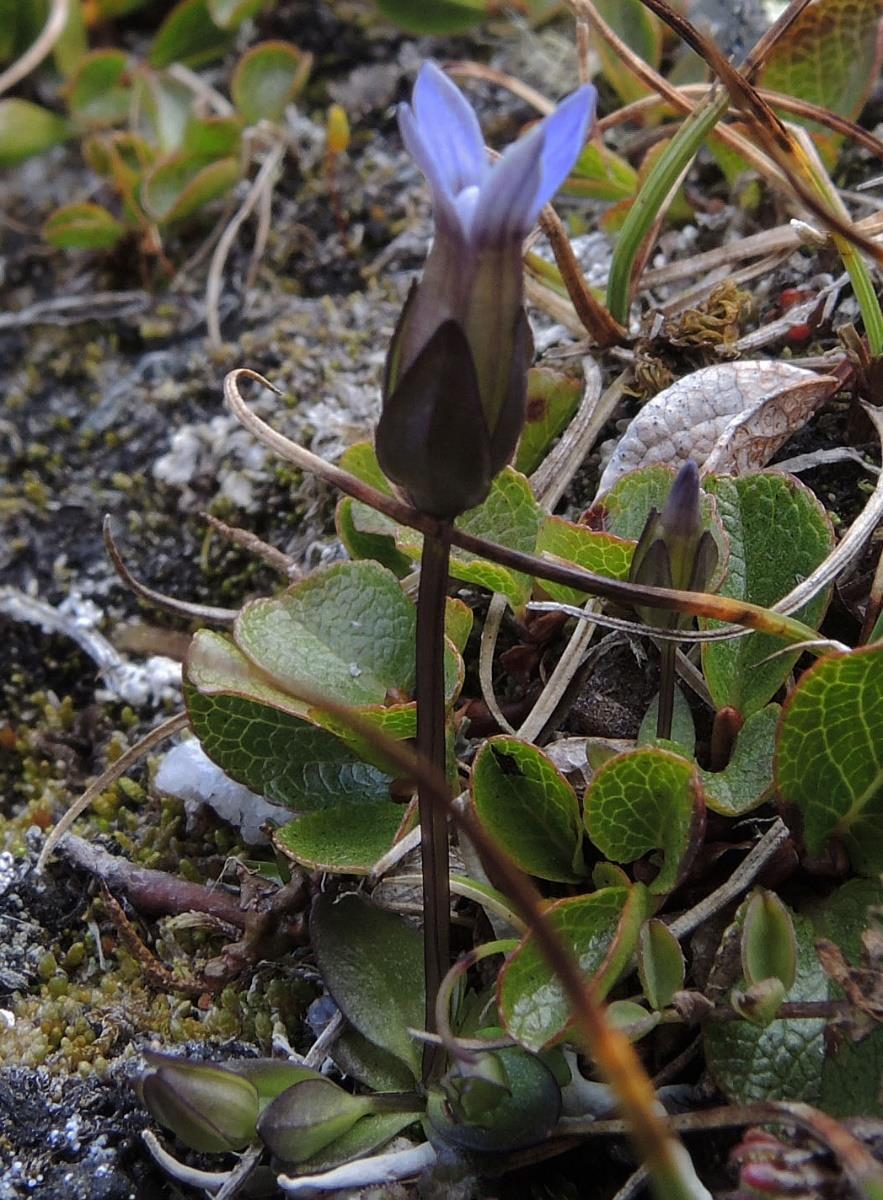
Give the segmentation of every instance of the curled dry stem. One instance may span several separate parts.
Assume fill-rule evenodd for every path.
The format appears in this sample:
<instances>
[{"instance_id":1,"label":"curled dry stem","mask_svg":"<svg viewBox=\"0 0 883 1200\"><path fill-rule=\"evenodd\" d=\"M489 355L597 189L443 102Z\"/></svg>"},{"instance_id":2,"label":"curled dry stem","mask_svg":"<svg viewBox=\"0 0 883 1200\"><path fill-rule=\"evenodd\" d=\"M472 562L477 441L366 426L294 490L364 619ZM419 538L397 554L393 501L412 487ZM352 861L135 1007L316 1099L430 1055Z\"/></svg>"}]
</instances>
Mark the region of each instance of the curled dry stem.
<instances>
[{"instance_id":1,"label":"curled dry stem","mask_svg":"<svg viewBox=\"0 0 883 1200\"><path fill-rule=\"evenodd\" d=\"M111 518L108 513L103 520L102 530L105 547L113 565L122 582L138 597L154 607L185 618L198 620L213 624L231 626L237 615L237 610L187 602L157 591L140 582L130 571L123 559L113 535Z\"/></svg>"},{"instance_id":2,"label":"curled dry stem","mask_svg":"<svg viewBox=\"0 0 883 1200\"><path fill-rule=\"evenodd\" d=\"M69 17L71 0L52 0L44 27L32 45L0 75L0 95L7 91L34 70L50 53L63 33Z\"/></svg>"}]
</instances>

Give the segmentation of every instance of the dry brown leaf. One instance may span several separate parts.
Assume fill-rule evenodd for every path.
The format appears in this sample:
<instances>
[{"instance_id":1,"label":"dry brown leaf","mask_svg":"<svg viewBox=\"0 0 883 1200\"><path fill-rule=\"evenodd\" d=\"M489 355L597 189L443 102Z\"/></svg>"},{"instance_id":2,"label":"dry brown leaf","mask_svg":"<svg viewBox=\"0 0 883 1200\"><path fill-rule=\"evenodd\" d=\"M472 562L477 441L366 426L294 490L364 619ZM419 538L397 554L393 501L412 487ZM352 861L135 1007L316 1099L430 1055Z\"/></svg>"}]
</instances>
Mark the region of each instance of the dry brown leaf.
<instances>
[{"instance_id":1,"label":"dry brown leaf","mask_svg":"<svg viewBox=\"0 0 883 1200\"><path fill-rule=\"evenodd\" d=\"M737 474L763 467L781 445L805 424L817 407L839 387L837 379L777 361L759 360L716 364L699 370L675 382L648 402L630 424L602 475L598 494L607 491L621 475L637 468L657 463L677 464L690 458L709 471Z\"/></svg>"}]
</instances>

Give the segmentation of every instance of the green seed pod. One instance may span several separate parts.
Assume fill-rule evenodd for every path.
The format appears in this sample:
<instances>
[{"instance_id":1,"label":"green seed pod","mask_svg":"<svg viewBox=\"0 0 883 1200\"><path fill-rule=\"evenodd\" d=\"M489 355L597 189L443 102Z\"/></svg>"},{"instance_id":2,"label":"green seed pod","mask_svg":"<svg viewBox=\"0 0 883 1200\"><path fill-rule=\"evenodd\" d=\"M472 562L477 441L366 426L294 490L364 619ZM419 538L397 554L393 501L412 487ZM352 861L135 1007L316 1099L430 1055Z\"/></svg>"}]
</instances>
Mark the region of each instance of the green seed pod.
<instances>
[{"instance_id":1,"label":"green seed pod","mask_svg":"<svg viewBox=\"0 0 883 1200\"><path fill-rule=\"evenodd\" d=\"M144 1103L158 1122L170 1130L190 1148L201 1152L216 1153L242 1150L255 1139L259 1105L258 1094L252 1083L219 1066L150 1052L145 1055L148 1065L138 1081L138 1090Z\"/></svg>"},{"instance_id":2,"label":"green seed pod","mask_svg":"<svg viewBox=\"0 0 883 1200\"><path fill-rule=\"evenodd\" d=\"M287 1163L303 1162L343 1135L374 1108L371 1097L353 1095L326 1078L307 1079L287 1089L267 1106L258 1122L258 1134L274 1155Z\"/></svg>"}]
</instances>

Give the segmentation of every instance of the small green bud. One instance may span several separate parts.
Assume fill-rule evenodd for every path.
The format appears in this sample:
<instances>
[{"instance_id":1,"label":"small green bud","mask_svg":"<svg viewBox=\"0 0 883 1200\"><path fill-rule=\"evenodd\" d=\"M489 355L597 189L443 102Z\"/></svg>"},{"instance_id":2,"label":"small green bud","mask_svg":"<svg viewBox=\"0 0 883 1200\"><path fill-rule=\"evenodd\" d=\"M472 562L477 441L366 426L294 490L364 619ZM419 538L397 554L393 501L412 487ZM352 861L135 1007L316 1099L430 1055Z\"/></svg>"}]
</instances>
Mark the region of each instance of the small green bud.
<instances>
[{"instance_id":1,"label":"small green bud","mask_svg":"<svg viewBox=\"0 0 883 1200\"><path fill-rule=\"evenodd\" d=\"M286 1090L268 1105L258 1121L258 1134L274 1155L285 1162L295 1164L305 1161L342 1136L359 1120L374 1109L371 1097L353 1095L323 1076L298 1083Z\"/></svg>"},{"instance_id":2,"label":"small green bud","mask_svg":"<svg viewBox=\"0 0 883 1200\"><path fill-rule=\"evenodd\" d=\"M774 976L780 979L786 992L790 990L796 978L797 960L796 934L790 912L775 893L761 888L755 890L748 902L742 927L741 954L743 973L749 986Z\"/></svg>"},{"instance_id":3,"label":"small green bud","mask_svg":"<svg viewBox=\"0 0 883 1200\"><path fill-rule=\"evenodd\" d=\"M487 1126L492 1122L494 1113L503 1099L511 1094L508 1077L500 1056L490 1053L478 1053L472 1062L463 1061L457 1062L440 1081L454 1119L475 1125Z\"/></svg>"},{"instance_id":4,"label":"small green bud","mask_svg":"<svg viewBox=\"0 0 883 1200\"><path fill-rule=\"evenodd\" d=\"M769 1025L777 1016L786 995L786 989L781 980L773 976L755 983L745 991L734 990L731 995L731 1005L745 1020L762 1027Z\"/></svg>"},{"instance_id":5,"label":"small green bud","mask_svg":"<svg viewBox=\"0 0 883 1200\"><path fill-rule=\"evenodd\" d=\"M138 1089L144 1103L158 1122L170 1130L192 1150L211 1153L242 1150L255 1139L259 1105L258 1093L253 1084L220 1066L150 1052L145 1055L148 1066L139 1078Z\"/></svg>"}]
</instances>

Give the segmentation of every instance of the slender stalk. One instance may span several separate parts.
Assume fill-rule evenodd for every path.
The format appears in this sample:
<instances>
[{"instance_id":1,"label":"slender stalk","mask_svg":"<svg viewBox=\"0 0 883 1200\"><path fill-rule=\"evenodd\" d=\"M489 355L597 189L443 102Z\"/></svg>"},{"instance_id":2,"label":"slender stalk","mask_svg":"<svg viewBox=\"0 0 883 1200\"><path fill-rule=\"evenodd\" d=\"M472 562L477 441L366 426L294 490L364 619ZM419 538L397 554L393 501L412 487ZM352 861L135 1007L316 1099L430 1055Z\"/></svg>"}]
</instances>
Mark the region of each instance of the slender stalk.
<instances>
[{"instance_id":1,"label":"slender stalk","mask_svg":"<svg viewBox=\"0 0 883 1200\"><path fill-rule=\"evenodd\" d=\"M420 584L417 605L416 676L417 726L417 752L425 762L430 763L442 777L446 777L444 668L444 630L446 589L450 551L450 526L441 525L437 533L425 536L422 550ZM441 983L448 970L450 958L449 924L450 920L449 856L447 815L434 803L425 781L418 781L424 908L424 963L426 994L425 1028L436 1033L436 1000ZM423 1050L422 1068L423 1084L427 1085L440 1075L444 1060L443 1049L437 1045L426 1043Z\"/></svg>"},{"instance_id":2,"label":"slender stalk","mask_svg":"<svg viewBox=\"0 0 883 1200\"><path fill-rule=\"evenodd\" d=\"M677 644L673 642L662 642L659 647L660 653L660 685L658 705L656 734L657 738L670 739L672 731L675 681L676 676L675 661Z\"/></svg>"}]
</instances>

